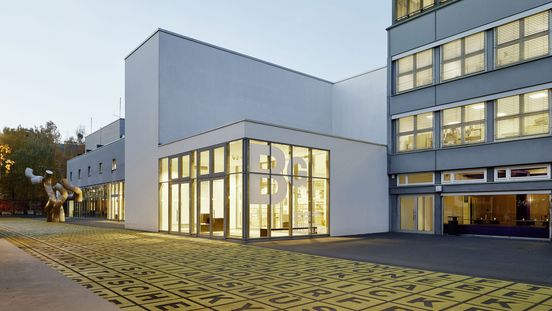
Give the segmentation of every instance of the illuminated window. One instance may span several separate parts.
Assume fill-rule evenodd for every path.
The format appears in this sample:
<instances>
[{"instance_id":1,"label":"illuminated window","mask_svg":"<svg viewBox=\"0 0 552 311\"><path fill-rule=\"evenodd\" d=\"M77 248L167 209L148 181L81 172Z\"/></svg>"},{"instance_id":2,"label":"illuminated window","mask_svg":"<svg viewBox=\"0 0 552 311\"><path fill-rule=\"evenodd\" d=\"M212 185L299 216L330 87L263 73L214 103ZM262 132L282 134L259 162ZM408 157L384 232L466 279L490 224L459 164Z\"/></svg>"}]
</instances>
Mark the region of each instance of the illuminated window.
<instances>
[{"instance_id":1,"label":"illuminated window","mask_svg":"<svg viewBox=\"0 0 552 311\"><path fill-rule=\"evenodd\" d=\"M470 105L443 110L441 119L442 123L441 133L442 139L442 147L465 144L485 142L485 103L479 103Z\"/></svg>"},{"instance_id":2,"label":"illuminated window","mask_svg":"<svg viewBox=\"0 0 552 311\"><path fill-rule=\"evenodd\" d=\"M496 28L496 59L495 63L496 67L500 67L547 55L549 54L549 12L545 11L507 24Z\"/></svg>"},{"instance_id":3,"label":"illuminated window","mask_svg":"<svg viewBox=\"0 0 552 311\"><path fill-rule=\"evenodd\" d=\"M398 119L397 124L397 148L399 152L418 150L429 149L433 148L433 113L425 113L417 115L411 116Z\"/></svg>"},{"instance_id":4,"label":"illuminated window","mask_svg":"<svg viewBox=\"0 0 552 311\"><path fill-rule=\"evenodd\" d=\"M447 43L442 46L441 80L445 81L462 76L479 72L485 70L485 36L484 31L476 34Z\"/></svg>"},{"instance_id":5,"label":"illuminated window","mask_svg":"<svg viewBox=\"0 0 552 311\"><path fill-rule=\"evenodd\" d=\"M496 140L538 135L550 134L549 119L549 90L535 92L503 98L496 101L495 116L495 136Z\"/></svg>"},{"instance_id":6,"label":"illuminated window","mask_svg":"<svg viewBox=\"0 0 552 311\"><path fill-rule=\"evenodd\" d=\"M115 158L113 158L111 164L111 170L112 172L116 170L117 168L117 162Z\"/></svg>"},{"instance_id":7,"label":"illuminated window","mask_svg":"<svg viewBox=\"0 0 552 311\"><path fill-rule=\"evenodd\" d=\"M170 178L171 180L180 178L179 177L179 158L175 157L177 158L171 158L170 161Z\"/></svg>"},{"instance_id":8,"label":"illuminated window","mask_svg":"<svg viewBox=\"0 0 552 311\"><path fill-rule=\"evenodd\" d=\"M435 0L396 0L396 20L400 20L409 16L412 16L432 7L435 5Z\"/></svg>"},{"instance_id":9,"label":"illuminated window","mask_svg":"<svg viewBox=\"0 0 552 311\"><path fill-rule=\"evenodd\" d=\"M415 88L433 84L433 49L427 49L429 50L422 51L415 54L404 57L396 61L396 92L402 92Z\"/></svg>"},{"instance_id":10,"label":"illuminated window","mask_svg":"<svg viewBox=\"0 0 552 311\"><path fill-rule=\"evenodd\" d=\"M550 165L545 164L541 165L521 166L513 167L495 168L495 181L519 181L541 179L550 179Z\"/></svg>"},{"instance_id":11,"label":"illuminated window","mask_svg":"<svg viewBox=\"0 0 552 311\"><path fill-rule=\"evenodd\" d=\"M398 185L400 186L413 185L423 185L434 184L434 173L432 172L426 172L422 173L402 174L398 175Z\"/></svg>"},{"instance_id":12,"label":"illuminated window","mask_svg":"<svg viewBox=\"0 0 552 311\"><path fill-rule=\"evenodd\" d=\"M486 182L487 177L487 173L486 169L479 169L475 170L455 171L442 172L442 183L445 184L468 183L475 183Z\"/></svg>"}]
</instances>

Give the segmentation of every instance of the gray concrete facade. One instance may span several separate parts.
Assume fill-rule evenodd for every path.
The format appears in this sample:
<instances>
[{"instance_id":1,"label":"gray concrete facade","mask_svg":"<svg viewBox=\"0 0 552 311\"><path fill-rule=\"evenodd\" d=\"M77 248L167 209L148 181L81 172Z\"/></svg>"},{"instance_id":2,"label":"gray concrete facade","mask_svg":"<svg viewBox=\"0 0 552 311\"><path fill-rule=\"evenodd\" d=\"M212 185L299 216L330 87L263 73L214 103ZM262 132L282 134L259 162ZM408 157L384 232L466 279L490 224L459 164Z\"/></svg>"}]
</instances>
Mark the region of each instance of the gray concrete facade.
<instances>
[{"instance_id":1,"label":"gray concrete facade","mask_svg":"<svg viewBox=\"0 0 552 311\"><path fill-rule=\"evenodd\" d=\"M74 184L80 187L84 187L108 183L116 181L121 181L125 179L125 163L124 159L125 153L125 138L123 137L101 147L73 158L67 161L67 178ZM114 160L116 167L112 166Z\"/></svg>"},{"instance_id":2,"label":"gray concrete facade","mask_svg":"<svg viewBox=\"0 0 552 311\"><path fill-rule=\"evenodd\" d=\"M534 181L512 182L496 182L492 176L496 167L538 164L550 165L552 161L552 144L551 129L547 134L504 140L495 140L495 101L500 98L548 89L548 95L552 86L552 46L549 47L547 55L498 68L495 64L496 50L496 27L542 12L552 10L552 0L526 0L522 1L508 0L456 0L442 3L435 1L435 6L410 17L395 22L388 29L388 143L390 198L390 227L395 231L400 231L398 198L403 194L428 194L434 196L434 234L442 234L442 195L449 193L520 192L542 191L546 192L552 190L552 179ZM441 111L446 108L458 107L482 102L486 105L486 127L485 142L476 144L443 147L441 140ZM485 68L481 72L445 81L441 79L442 45L479 32L485 32ZM421 151L399 152L397 146L397 118L433 111L433 148ZM395 87L396 81L397 59L428 49L433 49L433 84L398 93ZM487 182L473 184L441 185L441 172L448 171L481 168L487 169ZM435 172L435 185L413 186L397 186L398 175L418 172ZM392 2L395 17L396 1ZM550 129L550 112L547 125ZM550 46L550 33L547 42Z\"/></svg>"}]
</instances>

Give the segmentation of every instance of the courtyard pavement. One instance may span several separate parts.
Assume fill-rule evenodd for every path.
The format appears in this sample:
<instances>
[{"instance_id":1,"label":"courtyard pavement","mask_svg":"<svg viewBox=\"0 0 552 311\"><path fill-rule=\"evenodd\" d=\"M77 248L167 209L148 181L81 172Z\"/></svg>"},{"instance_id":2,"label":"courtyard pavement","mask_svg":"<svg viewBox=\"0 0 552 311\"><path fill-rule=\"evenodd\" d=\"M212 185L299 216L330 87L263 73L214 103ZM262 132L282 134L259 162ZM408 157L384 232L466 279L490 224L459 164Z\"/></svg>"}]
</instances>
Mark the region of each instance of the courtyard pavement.
<instances>
[{"instance_id":1,"label":"courtyard pavement","mask_svg":"<svg viewBox=\"0 0 552 311\"><path fill-rule=\"evenodd\" d=\"M344 310L527 310L552 310L552 288L508 281L455 274L328 257L255 246L251 243L246 244L123 230L65 224L47 223L37 219L0 219L0 231L4 239L41 260L70 279L125 310L316 310L321 311ZM3 260L0 255L0 268Z\"/></svg>"},{"instance_id":2,"label":"courtyard pavement","mask_svg":"<svg viewBox=\"0 0 552 311\"><path fill-rule=\"evenodd\" d=\"M419 269L426 269L443 272L494 278L518 282L524 282L552 286L552 243L545 241L505 239L459 236L441 236L418 234L394 233L387 233L353 237L323 238L255 242L255 245L276 249L296 251L317 255L395 265Z\"/></svg>"}]
</instances>

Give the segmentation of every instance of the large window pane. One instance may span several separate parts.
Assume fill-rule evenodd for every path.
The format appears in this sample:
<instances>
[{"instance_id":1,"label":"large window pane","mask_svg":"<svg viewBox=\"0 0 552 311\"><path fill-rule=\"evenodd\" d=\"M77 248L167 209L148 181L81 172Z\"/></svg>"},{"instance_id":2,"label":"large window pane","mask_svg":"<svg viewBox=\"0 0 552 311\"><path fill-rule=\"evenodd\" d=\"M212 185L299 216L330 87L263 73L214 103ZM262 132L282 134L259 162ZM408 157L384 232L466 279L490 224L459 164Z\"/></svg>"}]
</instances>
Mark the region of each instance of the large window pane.
<instances>
[{"instance_id":1,"label":"large window pane","mask_svg":"<svg viewBox=\"0 0 552 311\"><path fill-rule=\"evenodd\" d=\"M433 146L433 132L424 132L422 133L418 133L416 136L416 149L422 150L423 149L431 149Z\"/></svg>"},{"instance_id":2,"label":"large window pane","mask_svg":"<svg viewBox=\"0 0 552 311\"><path fill-rule=\"evenodd\" d=\"M179 186L178 184L174 184L172 185L171 186L171 193L170 191L171 199L171 205L170 230L172 232L178 232L179 230L179 214L180 216L179 203L180 195L179 190Z\"/></svg>"},{"instance_id":3,"label":"large window pane","mask_svg":"<svg viewBox=\"0 0 552 311\"><path fill-rule=\"evenodd\" d=\"M414 131L414 116L410 116L402 118L401 117L398 121L399 127L399 133L402 133Z\"/></svg>"},{"instance_id":4,"label":"large window pane","mask_svg":"<svg viewBox=\"0 0 552 311\"><path fill-rule=\"evenodd\" d=\"M523 112L526 113L532 112L547 111L549 107L548 90L544 90L542 91L529 93L524 95L524 107Z\"/></svg>"},{"instance_id":5,"label":"large window pane","mask_svg":"<svg viewBox=\"0 0 552 311\"><path fill-rule=\"evenodd\" d=\"M161 182L165 182L169 180L168 160L168 159L169 158L164 158L160 160L159 167L159 181Z\"/></svg>"},{"instance_id":6,"label":"large window pane","mask_svg":"<svg viewBox=\"0 0 552 311\"><path fill-rule=\"evenodd\" d=\"M501 26L497 28L497 43L500 44L506 43L520 38L520 23L519 21L515 21L508 24Z\"/></svg>"},{"instance_id":7,"label":"large window pane","mask_svg":"<svg viewBox=\"0 0 552 311\"><path fill-rule=\"evenodd\" d=\"M269 165L270 149L268 143L264 142L257 141L251 140L249 144L249 171L259 173L269 173Z\"/></svg>"},{"instance_id":8,"label":"large window pane","mask_svg":"<svg viewBox=\"0 0 552 311\"><path fill-rule=\"evenodd\" d=\"M418 204L417 208L418 216L418 231L422 231L429 232L433 231L433 196L418 196Z\"/></svg>"},{"instance_id":9,"label":"large window pane","mask_svg":"<svg viewBox=\"0 0 552 311\"><path fill-rule=\"evenodd\" d=\"M543 113L541 114L531 115L523 118L523 135L531 135L544 134L549 133L549 113Z\"/></svg>"},{"instance_id":10,"label":"large window pane","mask_svg":"<svg viewBox=\"0 0 552 311\"><path fill-rule=\"evenodd\" d=\"M328 167L329 169L329 152L324 150L312 149L313 171L312 175L313 177L322 178L328 178L329 176Z\"/></svg>"},{"instance_id":11,"label":"large window pane","mask_svg":"<svg viewBox=\"0 0 552 311\"><path fill-rule=\"evenodd\" d=\"M221 147L214 149L214 173L223 173L224 171L225 166L224 165L225 160L224 155L224 147Z\"/></svg>"},{"instance_id":12,"label":"large window pane","mask_svg":"<svg viewBox=\"0 0 552 311\"><path fill-rule=\"evenodd\" d=\"M173 179L178 179L179 177L179 158L171 158L170 163L170 178Z\"/></svg>"},{"instance_id":13,"label":"large window pane","mask_svg":"<svg viewBox=\"0 0 552 311\"><path fill-rule=\"evenodd\" d=\"M190 176L190 155L186 155L181 157L181 166L182 164L181 170L182 178L189 178Z\"/></svg>"},{"instance_id":14,"label":"large window pane","mask_svg":"<svg viewBox=\"0 0 552 311\"><path fill-rule=\"evenodd\" d=\"M408 135L405 135L399 136L399 151L407 151L414 150L414 135L412 134Z\"/></svg>"},{"instance_id":15,"label":"large window pane","mask_svg":"<svg viewBox=\"0 0 552 311\"><path fill-rule=\"evenodd\" d=\"M291 150L292 150L291 146L287 145L278 144L272 143L271 146L271 174L286 175L290 174L289 170L291 169Z\"/></svg>"},{"instance_id":16,"label":"large window pane","mask_svg":"<svg viewBox=\"0 0 552 311\"><path fill-rule=\"evenodd\" d=\"M481 142L485 141L485 103L478 103L459 107L443 110L442 115L442 146L449 146Z\"/></svg>"},{"instance_id":17,"label":"large window pane","mask_svg":"<svg viewBox=\"0 0 552 311\"><path fill-rule=\"evenodd\" d=\"M272 204L271 207L272 213L271 222L271 237L290 236L290 196L289 194L290 184L287 177L281 176L273 176L271 179L271 200Z\"/></svg>"},{"instance_id":18,"label":"large window pane","mask_svg":"<svg viewBox=\"0 0 552 311\"><path fill-rule=\"evenodd\" d=\"M407 8L407 4L408 0L397 0L396 17L396 19L400 19L406 17L408 14Z\"/></svg>"},{"instance_id":19,"label":"large window pane","mask_svg":"<svg viewBox=\"0 0 552 311\"><path fill-rule=\"evenodd\" d=\"M496 129L497 131L496 135L497 139L501 139L505 138L516 137L520 135L519 126L519 118L511 118L513 119L498 120L497 123Z\"/></svg>"},{"instance_id":20,"label":"large window pane","mask_svg":"<svg viewBox=\"0 0 552 311\"><path fill-rule=\"evenodd\" d=\"M309 210L309 195L308 178L294 177L293 186L293 235L297 236L300 235L306 235L310 234L310 230L311 216Z\"/></svg>"},{"instance_id":21,"label":"large window pane","mask_svg":"<svg viewBox=\"0 0 552 311\"><path fill-rule=\"evenodd\" d=\"M250 174L249 179L250 184L249 187L250 192L249 197L250 202L249 207L249 237L251 238L268 237L268 205L270 201L269 198L269 182L270 178L268 175Z\"/></svg>"},{"instance_id":22,"label":"large window pane","mask_svg":"<svg viewBox=\"0 0 552 311\"><path fill-rule=\"evenodd\" d=\"M293 176L302 176L306 177L309 176L309 169L310 165L309 154L309 150L308 148L293 146Z\"/></svg>"},{"instance_id":23,"label":"large window pane","mask_svg":"<svg viewBox=\"0 0 552 311\"><path fill-rule=\"evenodd\" d=\"M180 228L181 232L185 233L189 233L190 227L190 183L185 183L180 185Z\"/></svg>"},{"instance_id":24,"label":"large window pane","mask_svg":"<svg viewBox=\"0 0 552 311\"><path fill-rule=\"evenodd\" d=\"M239 173L243 171L243 158L242 153L243 143L240 139L239 141L231 142L229 145L229 173Z\"/></svg>"},{"instance_id":25,"label":"large window pane","mask_svg":"<svg viewBox=\"0 0 552 311\"><path fill-rule=\"evenodd\" d=\"M161 183L159 189L159 230L164 231L168 231L169 227L169 188L168 183Z\"/></svg>"},{"instance_id":26,"label":"large window pane","mask_svg":"<svg viewBox=\"0 0 552 311\"><path fill-rule=\"evenodd\" d=\"M224 179L217 179L212 181L212 198L211 202L212 206L212 236L224 236Z\"/></svg>"},{"instance_id":27,"label":"large window pane","mask_svg":"<svg viewBox=\"0 0 552 311\"><path fill-rule=\"evenodd\" d=\"M199 168L199 174L201 175L205 175L210 174L210 150L200 151Z\"/></svg>"},{"instance_id":28,"label":"large window pane","mask_svg":"<svg viewBox=\"0 0 552 311\"><path fill-rule=\"evenodd\" d=\"M400 197L400 230L412 231L416 230L415 215L416 201L416 197L412 196L407 196L403 197Z\"/></svg>"},{"instance_id":29,"label":"large window pane","mask_svg":"<svg viewBox=\"0 0 552 311\"><path fill-rule=\"evenodd\" d=\"M199 223L200 227L199 234L209 235L210 233L211 218L210 209L210 203L211 199L210 192L210 181L200 181L199 200Z\"/></svg>"},{"instance_id":30,"label":"large window pane","mask_svg":"<svg viewBox=\"0 0 552 311\"><path fill-rule=\"evenodd\" d=\"M242 237L243 233L242 214L243 209L242 196L242 174L232 174L228 176L229 184L229 205L228 226L228 230L229 236L234 237Z\"/></svg>"},{"instance_id":31,"label":"large window pane","mask_svg":"<svg viewBox=\"0 0 552 311\"><path fill-rule=\"evenodd\" d=\"M324 179L312 179L312 185L313 209L312 213L313 221L313 234L325 234L329 233L328 228L327 219L328 221L328 181Z\"/></svg>"}]
</instances>

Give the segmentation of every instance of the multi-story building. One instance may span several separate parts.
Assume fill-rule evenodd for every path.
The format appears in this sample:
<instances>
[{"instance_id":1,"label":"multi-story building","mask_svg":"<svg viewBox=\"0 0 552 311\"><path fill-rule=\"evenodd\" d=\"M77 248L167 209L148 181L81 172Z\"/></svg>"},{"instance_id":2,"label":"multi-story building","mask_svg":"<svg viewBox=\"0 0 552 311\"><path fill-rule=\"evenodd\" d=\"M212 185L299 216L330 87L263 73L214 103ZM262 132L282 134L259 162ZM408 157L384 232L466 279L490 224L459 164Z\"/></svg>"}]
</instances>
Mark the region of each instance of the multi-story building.
<instances>
[{"instance_id":1,"label":"multi-story building","mask_svg":"<svg viewBox=\"0 0 552 311\"><path fill-rule=\"evenodd\" d=\"M538 238L550 238L550 209L552 146L550 120L552 77L552 65L550 31L552 0L505 1L501 0L393 0L393 24L388 29L388 140L390 197L390 227L396 231L442 234L451 233Z\"/></svg>"},{"instance_id":2,"label":"multi-story building","mask_svg":"<svg viewBox=\"0 0 552 311\"><path fill-rule=\"evenodd\" d=\"M125 119L119 119L85 137L85 153L67 161L67 177L73 184L82 188L84 195L84 202L68 201L68 217L96 217L114 220L124 220L124 190L125 168L124 164L125 148Z\"/></svg>"}]
</instances>

